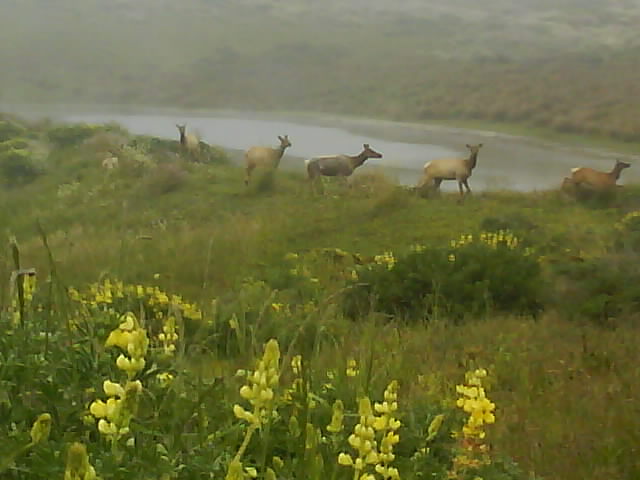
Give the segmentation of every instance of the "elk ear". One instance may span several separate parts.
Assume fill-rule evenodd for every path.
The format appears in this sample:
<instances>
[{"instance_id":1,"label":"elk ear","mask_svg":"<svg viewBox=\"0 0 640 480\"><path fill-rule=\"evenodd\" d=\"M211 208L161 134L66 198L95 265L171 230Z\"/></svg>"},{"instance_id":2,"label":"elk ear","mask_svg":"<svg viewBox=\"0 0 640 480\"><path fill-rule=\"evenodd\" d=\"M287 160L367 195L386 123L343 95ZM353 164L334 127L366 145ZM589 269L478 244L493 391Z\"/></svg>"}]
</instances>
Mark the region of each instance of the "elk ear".
<instances>
[{"instance_id":1,"label":"elk ear","mask_svg":"<svg viewBox=\"0 0 640 480\"><path fill-rule=\"evenodd\" d=\"M278 139L281 141L285 141L284 140L282 136L278 135Z\"/></svg>"},{"instance_id":2,"label":"elk ear","mask_svg":"<svg viewBox=\"0 0 640 480\"><path fill-rule=\"evenodd\" d=\"M364 145L363 143L363 147L366 149L369 149L370 147L370 145L365 143Z\"/></svg>"}]
</instances>

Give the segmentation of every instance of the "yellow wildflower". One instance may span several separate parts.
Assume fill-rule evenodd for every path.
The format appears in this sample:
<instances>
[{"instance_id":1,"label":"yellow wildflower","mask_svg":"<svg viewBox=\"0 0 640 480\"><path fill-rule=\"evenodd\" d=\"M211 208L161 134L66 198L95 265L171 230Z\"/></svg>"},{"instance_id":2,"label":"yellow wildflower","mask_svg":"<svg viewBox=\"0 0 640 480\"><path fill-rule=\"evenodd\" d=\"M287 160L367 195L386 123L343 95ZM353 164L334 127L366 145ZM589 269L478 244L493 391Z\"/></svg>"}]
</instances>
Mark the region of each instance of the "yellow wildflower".
<instances>
[{"instance_id":1,"label":"yellow wildflower","mask_svg":"<svg viewBox=\"0 0 640 480\"><path fill-rule=\"evenodd\" d=\"M261 426L263 422L271 418L275 396L273 389L278 385L280 374L279 368L280 352L277 340L271 339L265 346L263 356L257 363L257 369L253 372L246 372L247 384L240 389L240 395L250 403L254 409L251 413L238 404L233 406L234 415L238 418L246 421L249 425L246 431L244 440L235 456L228 466L226 480L236 479L241 480L243 476L241 459L254 432Z\"/></svg>"},{"instance_id":2,"label":"yellow wildflower","mask_svg":"<svg viewBox=\"0 0 640 480\"><path fill-rule=\"evenodd\" d=\"M487 452L489 447L482 442L485 437L484 425L495 423L494 411L496 406L487 398L483 380L487 375L487 371L483 368L465 373L465 384L456 386L456 391L461 395L456 402L457 406L463 409L468 415L466 422L462 428L461 451L454 458L453 467L449 474L450 478L457 478L465 472L476 469L491 462Z\"/></svg>"},{"instance_id":3,"label":"yellow wildflower","mask_svg":"<svg viewBox=\"0 0 640 480\"><path fill-rule=\"evenodd\" d=\"M156 379L158 380L159 385L163 388L167 388L172 382L174 378L173 374L172 374L168 372L163 372L156 375Z\"/></svg>"},{"instance_id":4,"label":"yellow wildflower","mask_svg":"<svg viewBox=\"0 0 640 480\"><path fill-rule=\"evenodd\" d=\"M64 480L95 480L97 477L94 467L90 465L86 448L82 443L74 442L69 448L67 455L67 461L64 476Z\"/></svg>"},{"instance_id":5,"label":"yellow wildflower","mask_svg":"<svg viewBox=\"0 0 640 480\"><path fill-rule=\"evenodd\" d=\"M292 358L291 362L291 366L294 374L296 375L300 375L301 371L302 363L302 356L300 355L296 355Z\"/></svg>"},{"instance_id":6,"label":"yellow wildflower","mask_svg":"<svg viewBox=\"0 0 640 480\"><path fill-rule=\"evenodd\" d=\"M357 368L357 363L355 359L349 359L347 362L346 375L350 377L354 377L358 375L359 371Z\"/></svg>"},{"instance_id":7,"label":"yellow wildflower","mask_svg":"<svg viewBox=\"0 0 640 480\"><path fill-rule=\"evenodd\" d=\"M47 440L49 436L51 427L52 419L51 415L48 413L44 413L39 415L33 425L30 432L31 440L33 445L40 443Z\"/></svg>"},{"instance_id":8,"label":"yellow wildflower","mask_svg":"<svg viewBox=\"0 0 640 480\"><path fill-rule=\"evenodd\" d=\"M342 401L338 399L334 402L333 407L333 411L331 423L327 427L327 431L333 433L337 433L343 430L343 426L344 410L344 406Z\"/></svg>"}]
</instances>

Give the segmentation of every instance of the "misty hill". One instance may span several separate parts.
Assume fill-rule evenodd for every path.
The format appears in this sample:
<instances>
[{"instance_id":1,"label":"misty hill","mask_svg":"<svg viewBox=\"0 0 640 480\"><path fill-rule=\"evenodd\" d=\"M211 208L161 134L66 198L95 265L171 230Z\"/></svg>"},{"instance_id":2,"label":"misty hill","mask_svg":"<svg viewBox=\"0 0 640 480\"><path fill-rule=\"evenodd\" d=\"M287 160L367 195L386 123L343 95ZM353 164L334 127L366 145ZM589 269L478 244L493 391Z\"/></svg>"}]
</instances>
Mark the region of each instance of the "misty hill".
<instances>
[{"instance_id":1,"label":"misty hill","mask_svg":"<svg viewBox=\"0 0 640 480\"><path fill-rule=\"evenodd\" d=\"M470 0L406 0L399 3L385 0L296 0L284 2L265 0L85 0L5 0L0 3L0 101L150 104L192 107L236 107L258 109L311 109L410 119L462 118L529 123L569 131L615 135L625 139L635 139L640 130L636 116L640 42L635 34L640 17L640 1L544 0L474 2Z\"/></svg>"}]
</instances>

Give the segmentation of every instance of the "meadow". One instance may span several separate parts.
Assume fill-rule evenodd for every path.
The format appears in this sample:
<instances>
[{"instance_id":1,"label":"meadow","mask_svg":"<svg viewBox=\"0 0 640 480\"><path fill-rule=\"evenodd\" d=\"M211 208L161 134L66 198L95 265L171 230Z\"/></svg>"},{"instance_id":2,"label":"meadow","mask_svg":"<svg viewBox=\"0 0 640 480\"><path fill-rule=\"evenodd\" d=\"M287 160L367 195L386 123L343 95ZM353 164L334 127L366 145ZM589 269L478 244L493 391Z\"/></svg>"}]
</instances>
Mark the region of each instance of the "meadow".
<instances>
[{"instance_id":1,"label":"meadow","mask_svg":"<svg viewBox=\"0 0 640 480\"><path fill-rule=\"evenodd\" d=\"M0 264L0 477L10 479L264 478L371 479L637 479L640 474L638 335L640 227L640 187L631 185L607 195L572 198L559 191L521 193L504 191L473 194L460 205L455 194L423 197L379 175L357 175L350 190L336 182L326 181L324 195L314 195L300 174L282 171L263 174L244 187L242 170L230 164L229 153L210 145L194 160L173 140L134 136L117 125L61 125L4 115L0 120L0 220L5 237ZM101 164L106 155L118 156L118 168L106 169Z\"/></svg>"}]
</instances>

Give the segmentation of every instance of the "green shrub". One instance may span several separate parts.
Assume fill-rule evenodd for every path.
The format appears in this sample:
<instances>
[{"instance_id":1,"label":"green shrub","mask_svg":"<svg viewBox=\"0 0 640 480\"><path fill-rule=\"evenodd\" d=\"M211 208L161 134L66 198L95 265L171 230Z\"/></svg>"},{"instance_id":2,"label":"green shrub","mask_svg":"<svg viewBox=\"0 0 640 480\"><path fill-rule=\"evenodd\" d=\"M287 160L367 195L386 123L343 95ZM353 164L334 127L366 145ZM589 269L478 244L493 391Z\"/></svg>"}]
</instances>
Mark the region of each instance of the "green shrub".
<instances>
[{"instance_id":1,"label":"green shrub","mask_svg":"<svg viewBox=\"0 0 640 480\"><path fill-rule=\"evenodd\" d=\"M12 139L0 142L0 152L4 152L11 149L27 149L29 144L27 140L23 138L17 137Z\"/></svg>"},{"instance_id":2,"label":"green shrub","mask_svg":"<svg viewBox=\"0 0 640 480\"><path fill-rule=\"evenodd\" d=\"M452 242L450 248L418 248L397 260L389 253L376 257L375 263L358 268L358 279L353 282L345 297L345 309L350 316L365 313L369 308L391 315L399 314L410 319L429 318L434 315L443 314L454 319L461 319L467 315L475 316L494 311L536 315L541 308L540 268L535 255L528 249L522 247L516 237L509 233L502 232L495 234L483 234L475 242L472 236L463 236L460 241Z\"/></svg>"},{"instance_id":3,"label":"green shrub","mask_svg":"<svg viewBox=\"0 0 640 480\"><path fill-rule=\"evenodd\" d=\"M603 326L611 326L616 319L640 311L640 272L637 267L638 257L634 254L611 254L603 257L571 262L567 261L555 264L553 268L556 279L553 301L557 309L567 317L587 319Z\"/></svg>"},{"instance_id":4,"label":"green shrub","mask_svg":"<svg viewBox=\"0 0 640 480\"><path fill-rule=\"evenodd\" d=\"M217 146L213 146L206 143L200 140L200 157L198 160L203 163L227 164L229 160L228 156L224 149Z\"/></svg>"},{"instance_id":5,"label":"green shrub","mask_svg":"<svg viewBox=\"0 0 640 480\"><path fill-rule=\"evenodd\" d=\"M136 135L129 143L130 146L149 154L156 155L169 153L178 154L180 151L180 141L144 135Z\"/></svg>"},{"instance_id":6,"label":"green shrub","mask_svg":"<svg viewBox=\"0 0 640 480\"><path fill-rule=\"evenodd\" d=\"M131 145L126 145L121 148L118 157L118 166L117 171L128 178L140 178L157 167L157 163L156 159L142 149L130 146Z\"/></svg>"},{"instance_id":7,"label":"green shrub","mask_svg":"<svg viewBox=\"0 0 640 480\"><path fill-rule=\"evenodd\" d=\"M143 135L140 135L131 140L130 145L143 152L163 160L175 160L175 155L180 155L184 152L178 140L174 140ZM203 163L207 163L224 164L228 163L228 157L225 151L219 147L210 145L202 141L200 143L200 153L198 157L193 159Z\"/></svg>"},{"instance_id":8,"label":"green shrub","mask_svg":"<svg viewBox=\"0 0 640 480\"><path fill-rule=\"evenodd\" d=\"M618 189L609 189L601 191L596 190L583 187L575 188L573 194L576 200L580 202L584 206L588 208L598 209L603 208L609 208L616 205L618 198Z\"/></svg>"},{"instance_id":9,"label":"green shrub","mask_svg":"<svg viewBox=\"0 0 640 480\"><path fill-rule=\"evenodd\" d=\"M42 173L35 160L32 153L27 150L19 149L11 149L0 154L0 171L4 183L8 186L24 185L31 182Z\"/></svg>"},{"instance_id":10,"label":"green shrub","mask_svg":"<svg viewBox=\"0 0 640 480\"><path fill-rule=\"evenodd\" d=\"M162 195L176 191L184 187L188 179L188 173L176 163L165 163L157 166L149 173L145 180L144 185L147 192L152 195Z\"/></svg>"},{"instance_id":11,"label":"green shrub","mask_svg":"<svg viewBox=\"0 0 640 480\"><path fill-rule=\"evenodd\" d=\"M25 132L25 128L15 123L5 120L0 120L0 142L10 140L16 137L24 136Z\"/></svg>"},{"instance_id":12,"label":"green shrub","mask_svg":"<svg viewBox=\"0 0 640 480\"><path fill-rule=\"evenodd\" d=\"M508 230L519 236L530 234L539 228L533 221L520 211L515 211L502 214L487 216L481 222L480 226L483 231L491 231Z\"/></svg>"},{"instance_id":13,"label":"green shrub","mask_svg":"<svg viewBox=\"0 0 640 480\"><path fill-rule=\"evenodd\" d=\"M48 140L59 147L68 147L78 145L92 136L103 128L96 126L82 123L72 125L56 126L50 129L47 133Z\"/></svg>"},{"instance_id":14,"label":"green shrub","mask_svg":"<svg viewBox=\"0 0 640 480\"><path fill-rule=\"evenodd\" d=\"M625 250L637 253L640 253L640 211L633 211L626 214L615 226L618 233L613 246L618 250Z\"/></svg>"}]
</instances>

